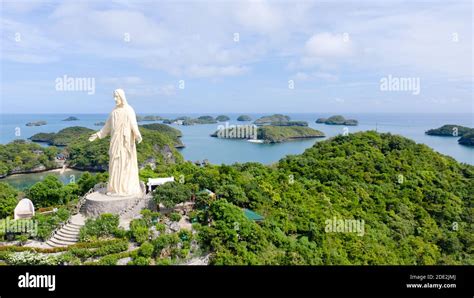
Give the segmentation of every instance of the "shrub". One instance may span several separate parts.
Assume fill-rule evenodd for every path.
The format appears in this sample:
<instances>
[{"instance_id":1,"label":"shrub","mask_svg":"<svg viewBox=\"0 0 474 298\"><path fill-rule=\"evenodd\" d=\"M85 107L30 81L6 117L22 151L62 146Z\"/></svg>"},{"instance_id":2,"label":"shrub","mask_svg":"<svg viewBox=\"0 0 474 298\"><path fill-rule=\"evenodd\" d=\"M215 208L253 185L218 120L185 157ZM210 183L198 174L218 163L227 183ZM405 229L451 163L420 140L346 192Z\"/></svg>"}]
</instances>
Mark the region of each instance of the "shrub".
<instances>
[{"instance_id":1,"label":"shrub","mask_svg":"<svg viewBox=\"0 0 474 298\"><path fill-rule=\"evenodd\" d=\"M119 227L120 228L117 228L114 232L114 236L117 238L127 238L128 235L128 231L124 229Z\"/></svg>"},{"instance_id":2,"label":"shrub","mask_svg":"<svg viewBox=\"0 0 474 298\"><path fill-rule=\"evenodd\" d=\"M24 251L26 252L12 253L8 254L5 259L8 264L13 265L58 265L60 262L60 257L54 256L46 255L29 251Z\"/></svg>"},{"instance_id":3,"label":"shrub","mask_svg":"<svg viewBox=\"0 0 474 298\"><path fill-rule=\"evenodd\" d=\"M33 219L38 223L38 227L35 238L41 240L45 240L50 237L52 231L58 227L62 223L68 220L70 216L70 212L65 208L60 207L56 213L49 214L45 215L41 214L36 214Z\"/></svg>"},{"instance_id":4,"label":"shrub","mask_svg":"<svg viewBox=\"0 0 474 298\"><path fill-rule=\"evenodd\" d=\"M169 214L169 217L171 221L179 221L181 219L181 215L180 214L176 212L173 212Z\"/></svg>"},{"instance_id":5,"label":"shrub","mask_svg":"<svg viewBox=\"0 0 474 298\"><path fill-rule=\"evenodd\" d=\"M132 236L135 240L136 242L141 244L142 243L148 240L151 233L150 233L148 224L146 220L142 219L135 219L130 222L130 231Z\"/></svg>"},{"instance_id":6,"label":"shrub","mask_svg":"<svg viewBox=\"0 0 474 298\"><path fill-rule=\"evenodd\" d=\"M128 249L128 241L124 240L120 240L118 241L112 242L106 245L101 246L95 249L75 247L69 250L71 254L75 256L83 259L93 257L97 257L125 251Z\"/></svg>"},{"instance_id":7,"label":"shrub","mask_svg":"<svg viewBox=\"0 0 474 298\"><path fill-rule=\"evenodd\" d=\"M159 231L161 233L165 232L166 228L166 225L162 223L158 223L154 226L156 227L156 231Z\"/></svg>"},{"instance_id":8,"label":"shrub","mask_svg":"<svg viewBox=\"0 0 474 298\"><path fill-rule=\"evenodd\" d=\"M186 241L189 242L192 238L192 233L189 231L185 230L181 230L178 234L178 236L182 241Z\"/></svg>"},{"instance_id":9,"label":"shrub","mask_svg":"<svg viewBox=\"0 0 474 298\"><path fill-rule=\"evenodd\" d=\"M136 258L130 263L133 265L137 265L142 266L149 265L150 263L150 259L142 256L140 256Z\"/></svg>"},{"instance_id":10,"label":"shrub","mask_svg":"<svg viewBox=\"0 0 474 298\"><path fill-rule=\"evenodd\" d=\"M100 265L116 265L118 261L118 257L115 255L107 255L100 259L97 264Z\"/></svg>"},{"instance_id":11,"label":"shrub","mask_svg":"<svg viewBox=\"0 0 474 298\"><path fill-rule=\"evenodd\" d=\"M145 242L140 246L138 254L141 256L146 257L148 257L147 258L152 256L153 255L154 247L150 242Z\"/></svg>"},{"instance_id":12,"label":"shrub","mask_svg":"<svg viewBox=\"0 0 474 298\"><path fill-rule=\"evenodd\" d=\"M149 240L150 232L147 227L139 226L132 230L132 235L136 242L138 243L142 243L148 240Z\"/></svg>"},{"instance_id":13,"label":"shrub","mask_svg":"<svg viewBox=\"0 0 474 298\"><path fill-rule=\"evenodd\" d=\"M142 210L141 211L142 219L145 220L147 227L151 227L152 225L153 224L157 222L160 216L160 213L158 212L152 212L152 211L148 209L144 209Z\"/></svg>"},{"instance_id":14,"label":"shrub","mask_svg":"<svg viewBox=\"0 0 474 298\"><path fill-rule=\"evenodd\" d=\"M96 238L107 237L114 236L117 231L119 223L119 216L111 214L102 214L96 219L88 219L85 224L80 230L80 235L79 237L80 241L89 241Z\"/></svg>"},{"instance_id":15,"label":"shrub","mask_svg":"<svg viewBox=\"0 0 474 298\"><path fill-rule=\"evenodd\" d=\"M153 198L157 204L161 203L167 208L173 207L177 204L188 201L192 195L192 191L188 185L174 182L168 182L156 188L153 193Z\"/></svg>"},{"instance_id":16,"label":"shrub","mask_svg":"<svg viewBox=\"0 0 474 298\"><path fill-rule=\"evenodd\" d=\"M169 247L175 246L180 242L179 238L177 234L163 234L158 237L152 241L152 243L154 247L154 251L156 255L160 255L162 250Z\"/></svg>"},{"instance_id":17,"label":"shrub","mask_svg":"<svg viewBox=\"0 0 474 298\"><path fill-rule=\"evenodd\" d=\"M171 265L173 264L171 259L167 258L157 258L155 262L156 265Z\"/></svg>"}]
</instances>

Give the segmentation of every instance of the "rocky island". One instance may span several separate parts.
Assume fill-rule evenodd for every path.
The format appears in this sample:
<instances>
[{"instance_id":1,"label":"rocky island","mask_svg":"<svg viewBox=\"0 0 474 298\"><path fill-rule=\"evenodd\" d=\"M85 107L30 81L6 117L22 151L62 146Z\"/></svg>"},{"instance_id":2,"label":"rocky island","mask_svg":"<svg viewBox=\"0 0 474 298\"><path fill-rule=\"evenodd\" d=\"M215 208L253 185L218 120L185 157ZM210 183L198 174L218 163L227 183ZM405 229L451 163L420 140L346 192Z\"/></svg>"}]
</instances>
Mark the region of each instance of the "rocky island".
<instances>
[{"instance_id":1,"label":"rocky island","mask_svg":"<svg viewBox=\"0 0 474 298\"><path fill-rule=\"evenodd\" d=\"M246 115L240 115L237 119L237 121L252 121L252 118L250 116Z\"/></svg>"},{"instance_id":2,"label":"rocky island","mask_svg":"<svg viewBox=\"0 0 474 298\"><path fill-rule=\"evenodd\" d=\"M256 140L259 140L263 143L279 143L294 140L312 138L318 138L325 137L324 133L320 131L316 130L312 128L299 126L278 126L266 125L261 127L255 127L257 134ZM234 125L227 128L224 128L213 133L210 137L218 137L221 135L226 136L222 138L237 139L255 139L252 134L245 135L238 131L243 129L238 125L236 126Z\"/></svg>"},{"instance_id":3,"label":"rocky island","mask_svg":"<svg viewBox=\"0 0 474 298\"><path fill-rule=\"evenodd\" d=\"M160 116L150 115L146 115L148 116L137 116L137 122L150 121L159 121L164 119Z\"/></svg>"},{"instance_id":4,"label":"rocky island","mask_svg":"<svg viewBox=\"0 0 474 298\"><path fill-rule=\"evenodd\" d=\"M458 141L459 144L467 146L474 146L474 130L471 130L471 132L465 133Z\"/></svg>"},{"instance_id":5,"label":"rocky island","mask_svg":"<svg viewBox=\"0 0 474 298\"><path fill-rule=\"evenodd\" d=\"M459 125L447 124L435 129L430 129L424 133L428 135L441 136L458 137L463 136L463 135L473 131L471 128Z\"/></svg>"},{"instance_id":6,"label":"rocky island","mask_svg":"<svg viewBox=\"0 0 474 298\"><path fill-rule=\"evenodd\" d=\"M254 120L254 124L259 125L270 125L273 123L279 123L286 122L290 121L290 117L285 115L279 114L273 114L275 115L265 116L261 117L255 121Z\"/></svg>"},{"instance_id":7,"label":"rocky island","mask_svg":"<svg viewBox=\"0 0 474 298\"><path fill-rule=\"evenodd\" d=\"M35 121L26 123L26 126L42 126L47 124L47 122L42 120L40 121Z\"/></svg>"},{"instance_id":8,"label":"rocky island","mask_svg":"<svg viewBox=\"0 0 474 298\"><path fill-rule=\"evenodd\" d=\"M316 120L316 123L323 123L329 125L341 125L354 126L358 125L358 121L354 119L346 119L341 115L335 115L328 118L320 118Z\"/></svg>"},{"instance_id":9,"label":"rocky island","mask_svg":"<svg viewBox=\"0 0 474 298\"><path fill-rule=\"evenodd\" d=\"M168 124L173 124L189 126L197 124L214 124L218 122L218 121L211 116L201 116L197 118L193 118L185 116L184 116L173 119L165 119L164 118L163 123Z\"/></svg>"},{"instance_id":10,"label":"rocky island","mask_svg":"<svg viewBox=\"0 0 474 298\"><path fill-rule=\"evenodd\" d=\"M57 146L66 146L73 140L80 135L93 132L93 130L88 128L77 126L68 127L59 131L56 133L38 133L30 137L29 139L34 142L45 142L50 145Z\"/></svg>"},{"instance_id":11,"label":"rocky island","mask_svg":"<svg viewBox=\"0 0 474 298\"><path fill-rule=\"evenodd\" d=\"M228 116L224 115L220 115L216 117L215 120L219 122L223 122L228 121L231 119Z\"/></svg>"},{"instance_id":12,"label":"rocky island","mask_svg":"<svg viewBox=\"0 0 474 298\"><path fill-rule=\"evenodd\" d=\"M79 120L79 118L72 116L71 116L67 118L62 120L63 121L75 121Z\"/></svg>"}]
</instances>

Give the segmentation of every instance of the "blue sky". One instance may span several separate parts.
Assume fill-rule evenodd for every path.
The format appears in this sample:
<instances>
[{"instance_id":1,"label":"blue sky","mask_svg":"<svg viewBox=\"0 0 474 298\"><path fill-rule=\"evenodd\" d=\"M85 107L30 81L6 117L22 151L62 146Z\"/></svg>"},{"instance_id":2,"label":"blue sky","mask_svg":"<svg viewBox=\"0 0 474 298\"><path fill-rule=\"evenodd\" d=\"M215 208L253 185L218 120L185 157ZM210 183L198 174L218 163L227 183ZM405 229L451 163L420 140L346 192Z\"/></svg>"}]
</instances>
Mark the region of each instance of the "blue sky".
<instances>
[{"instance_id":1,"label":"blue sky","mask_svg":"<svg viewBox=\"0 0 474 298\"><path fill-rule=\"evenodd\" d=\"M473 112L473 54L472 1L394 1L89 1L1 0L1 112L6 113L107 113L113 106L112 91L116 88L124 88L129 102L139 113L222 113L256 112L422 112L445 113ZM416 96L410 91L380 91L380 80L389 76L400 78L419 78L421 91ZM76 78L94 78L95 94L80 90L58 92L55 79L65 76ZM180 81L184 81L184 89L179 88ZM289 81L293 81L294 89L289 88Z\"/></svg>"}]
</instances>

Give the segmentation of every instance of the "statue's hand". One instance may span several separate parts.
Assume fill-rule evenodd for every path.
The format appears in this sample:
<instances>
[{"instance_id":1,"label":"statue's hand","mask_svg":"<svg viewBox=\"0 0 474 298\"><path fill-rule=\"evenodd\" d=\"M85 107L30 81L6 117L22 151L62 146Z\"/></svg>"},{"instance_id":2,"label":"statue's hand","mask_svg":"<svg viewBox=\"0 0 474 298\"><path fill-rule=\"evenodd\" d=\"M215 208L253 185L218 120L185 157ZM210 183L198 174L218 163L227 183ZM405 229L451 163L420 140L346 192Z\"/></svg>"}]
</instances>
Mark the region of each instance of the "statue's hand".
<instances>
[{"instance_id":1,"label":"statue's hand","mask_svg":"<svg viewBox=\"0 0 474 298\"><path fill-rule=\"evenodd\" d=\"M136 138L138 144L142 142L142 137L140 136L138 138L137 136L137 140Z\"/></svg>"},{"instance_id":2,"label":"statue's hand","mask_svg":"<svg viewBox=\"0 0 474 298\"><path fill-rule=\"evenodd\" d=\"M89 137L89 141L91 142L97 139L98 137L99 136L95 133L93 134Z\"/></svg>"}]
</instances>

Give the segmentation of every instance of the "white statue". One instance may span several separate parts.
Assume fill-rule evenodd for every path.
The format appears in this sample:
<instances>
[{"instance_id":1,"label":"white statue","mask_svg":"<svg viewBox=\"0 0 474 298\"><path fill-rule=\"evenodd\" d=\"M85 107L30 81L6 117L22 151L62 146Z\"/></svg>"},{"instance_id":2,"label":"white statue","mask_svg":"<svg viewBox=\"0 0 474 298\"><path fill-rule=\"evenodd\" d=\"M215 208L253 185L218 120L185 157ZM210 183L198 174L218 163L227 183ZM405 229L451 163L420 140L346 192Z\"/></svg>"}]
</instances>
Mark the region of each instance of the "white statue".
<instances>
[{"instance_id":1,"label":"white statue","mask_svg":"<svg viewBox=\"0 0 474 298\"><path fill-rule=\"evenodd\" d=\"M114 99L117 105L110 114L103 128L98 132L91 135L88 141L93 141L98 138L101 139L109 135L111 136L109 152L109 178L107 190L107 195L124 196L137 195L142 193L139 181L138 171L137 154L135 142L141 143L142 138L138 128L135 111L127 102L124 91L121 89L114 90Z\"/></svg>"}]
</instances>

